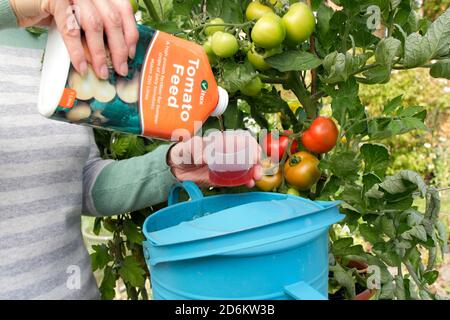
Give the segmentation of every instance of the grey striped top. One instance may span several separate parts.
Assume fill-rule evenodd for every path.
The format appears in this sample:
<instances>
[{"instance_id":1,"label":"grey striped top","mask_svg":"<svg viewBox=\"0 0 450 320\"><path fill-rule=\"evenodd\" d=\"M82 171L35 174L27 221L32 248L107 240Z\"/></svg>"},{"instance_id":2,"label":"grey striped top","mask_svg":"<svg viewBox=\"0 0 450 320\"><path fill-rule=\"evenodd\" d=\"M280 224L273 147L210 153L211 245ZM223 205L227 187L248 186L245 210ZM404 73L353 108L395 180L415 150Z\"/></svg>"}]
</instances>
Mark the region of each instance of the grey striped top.
<instances>
[{"instance_id":1,"label":"grey striped top","mask_svg":"<svg viewBox=\"0 0 450 320\"><path fill-rule=\"evenodd\" d=\"M85 127L71 125L45 119L37 113L37 101L42 50L6 47L0 48L0 299L94 299L100 297L91 269L90 258L83 244L81 232L81 216L83 197L83 187L86 195L99 173L109 162L101 160L94 144L92 130ZM85 211L91 207L85 198Z\"/></svg>"}]
</instances>

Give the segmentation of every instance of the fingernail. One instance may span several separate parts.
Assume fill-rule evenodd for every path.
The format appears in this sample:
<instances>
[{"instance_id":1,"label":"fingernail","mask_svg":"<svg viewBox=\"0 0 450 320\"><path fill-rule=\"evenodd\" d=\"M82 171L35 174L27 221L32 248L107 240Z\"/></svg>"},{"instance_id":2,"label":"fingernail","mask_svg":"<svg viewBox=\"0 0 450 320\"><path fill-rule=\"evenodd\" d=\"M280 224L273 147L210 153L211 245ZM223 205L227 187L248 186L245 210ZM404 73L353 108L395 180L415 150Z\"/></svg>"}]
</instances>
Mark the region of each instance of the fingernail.
<instances>
[{"instance_id":1,"label":"fingernail","mask_svg":"<svg viewBox=\"0 0 450 320\"><path fill-rule=\"evenodd\" d=\"M137 47L133 46L129 49L129 55L130 59L134 59L135 57L136 52L136 48Z\"/></svg>"},{"instance_id":2,"label":"fingernail","mask_svg":"<svg viewBox=\"0 0 450 320\"><path fill-rule=\"evenodd\" d=\"M100 77L105 80L109 78L109 70L107 66L108 65L103 65L100 70Z\"/></svg>"},{"instance_id":3,"label":"fingernail","mask_svg":"<svg viewBox=\"0 0 450 320\"><path fill-rule=\"evenodd\" d=\"M88 66L86 61L84 61L80 64L79 68L81 75L85 76L86 75L87 75L88 70Z\"/></svg>"},{"instance_id":4,"label":"fingernail","mask_svg":"<svg viewBox=\"0 0 450 320\"><path fill-rule=\"evenodd\" d=\"M120 68L120 72L122 76L127 76L128 74L128 65L126 62L122 64Z\"/></svg>"}]
</instances>

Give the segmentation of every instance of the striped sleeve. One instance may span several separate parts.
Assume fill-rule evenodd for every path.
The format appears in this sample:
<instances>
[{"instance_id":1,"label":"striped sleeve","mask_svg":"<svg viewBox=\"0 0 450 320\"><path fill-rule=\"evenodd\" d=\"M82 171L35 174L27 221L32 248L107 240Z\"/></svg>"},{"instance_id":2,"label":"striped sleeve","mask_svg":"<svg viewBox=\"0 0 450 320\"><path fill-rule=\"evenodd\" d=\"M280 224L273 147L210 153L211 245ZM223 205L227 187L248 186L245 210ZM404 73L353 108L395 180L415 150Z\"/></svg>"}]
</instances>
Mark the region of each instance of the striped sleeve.
<instances>
[{"instance_id":1,"label":"striped sleeve","mask_svg":"<svg viewBox=\"0 0 450 320\"><path fill-rule=\"evenodd\" d=\"M10 5L10 4L9 0L0 0L0 29L11 28L17 27L17 20L15 15Z\"/></svg>"}]
</instances>

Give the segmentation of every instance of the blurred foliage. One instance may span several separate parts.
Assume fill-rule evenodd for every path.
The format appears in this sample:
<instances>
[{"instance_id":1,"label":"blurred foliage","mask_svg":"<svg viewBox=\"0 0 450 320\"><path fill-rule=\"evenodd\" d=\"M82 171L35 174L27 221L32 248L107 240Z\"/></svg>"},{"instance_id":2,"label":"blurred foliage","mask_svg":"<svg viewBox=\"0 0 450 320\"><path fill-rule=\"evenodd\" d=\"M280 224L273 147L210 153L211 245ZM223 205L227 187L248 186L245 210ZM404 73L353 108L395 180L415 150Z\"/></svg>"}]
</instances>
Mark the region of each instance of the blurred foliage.
<instances>
[{"instance_id":1,"label":"blurred foliage","mask_svg":"<svg viewBox=\"0 0 450 320\"><path fill-rule=\"evenodd\" d=\"M450 0L424 0L424 15L428 18L432 20L433 20L450 6Z\"/></svg>"},{"instance_id":2,"label":"blurred foliage","mask_svg":"<svg viewBox=\"0 0 450 320\"><path fill-rule=\"evenodd\" d=\"M405 71L394 72L390 83L383 85L362 85L360 95L363 104L374 114L382 114L384 102L403 94L403 100L409 105L421 105L428 111L427 126L431 129L428 133L421 131L415 131L386 140L385 142L389 147L393 160L388 170L389 174L405 169L415 170L435 184L442 187L449 185L449 169L450 165L448 155L449 131L442 128L444 123L450 119L450 93L446 91L447 81L430 79L427 69L417 69Z\"/></svg>"}]
</instances>

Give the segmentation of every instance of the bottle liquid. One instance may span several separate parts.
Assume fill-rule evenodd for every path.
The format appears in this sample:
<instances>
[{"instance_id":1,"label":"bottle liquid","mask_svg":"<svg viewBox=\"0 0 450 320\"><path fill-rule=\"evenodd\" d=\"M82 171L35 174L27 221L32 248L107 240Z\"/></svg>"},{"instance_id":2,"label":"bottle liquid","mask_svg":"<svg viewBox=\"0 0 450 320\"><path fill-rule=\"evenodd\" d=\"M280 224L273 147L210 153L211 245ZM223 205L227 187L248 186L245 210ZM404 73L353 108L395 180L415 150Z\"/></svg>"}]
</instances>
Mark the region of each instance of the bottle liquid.
<instances>
[{"instance_id":1,"label":"bottle liquid","mask_svg":"<svg viewBox=\"0 0 450 320\"><path fill-rule=\"evenodd\" d=\"M199 130L208 117L222 115L228 106L228 93L218 86L208 61L207 55L202 46L138 24L139 38L134 59L129 59L129 74L125 77L116 74L110 62L110 76L108 80L102 80L98 78L90 65L86 76L81 76L71 65L69 55L61 37L54 27L49 32L47 46L43 63L42 76L38 109L43 116L56 120L102 128L109 130L135 134L160 139L177 141L182 138L191 137ZM90 59L87 49L85 50L88 63Z\"/></svg>"}]
</instances>

